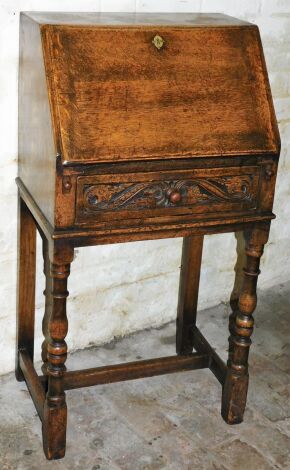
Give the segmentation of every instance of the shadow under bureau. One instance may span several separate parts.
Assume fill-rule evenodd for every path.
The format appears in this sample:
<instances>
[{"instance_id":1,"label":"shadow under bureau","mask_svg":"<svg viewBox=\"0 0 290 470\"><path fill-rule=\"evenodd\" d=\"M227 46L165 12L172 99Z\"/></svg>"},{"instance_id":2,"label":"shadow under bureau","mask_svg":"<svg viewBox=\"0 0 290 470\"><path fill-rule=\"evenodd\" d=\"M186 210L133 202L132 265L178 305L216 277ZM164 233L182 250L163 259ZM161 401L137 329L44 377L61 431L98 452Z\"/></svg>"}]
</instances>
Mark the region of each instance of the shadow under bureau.
<instances>
[{"instance_id":1,"label":"shadow under bureau","mask_svg":"<svg viewBox=\"0 0 290 470\"><path fill-rule=\"evenodd\" d=\"M260 258L269 234L280 143L258 28L254 25L220 14L188 14L22 13L20 24L19 129L19 248L16 377L26 382L42 423L44 451L48 459L61 458L65 455L67 411L65 390L192 369L210 368L222 386L222 417L230 424L242 422L248 386L248 358L256 299L256 287ZM75 371L66 371L67 346L65 340L68 328L66 312L67 282L75 247L161 238L184 237L177 315L176 355L168 357ZM196 326L196 316L200 270L204 235L236 231L244 234L244 270L236 268L236 283L231 299L232 313L230 317L229 360L224 363ZM44 270L46 277L42 376L38 376L33 366L36 250L36 228L40 233L43 243Z\"/></svg>"}]
</instances>

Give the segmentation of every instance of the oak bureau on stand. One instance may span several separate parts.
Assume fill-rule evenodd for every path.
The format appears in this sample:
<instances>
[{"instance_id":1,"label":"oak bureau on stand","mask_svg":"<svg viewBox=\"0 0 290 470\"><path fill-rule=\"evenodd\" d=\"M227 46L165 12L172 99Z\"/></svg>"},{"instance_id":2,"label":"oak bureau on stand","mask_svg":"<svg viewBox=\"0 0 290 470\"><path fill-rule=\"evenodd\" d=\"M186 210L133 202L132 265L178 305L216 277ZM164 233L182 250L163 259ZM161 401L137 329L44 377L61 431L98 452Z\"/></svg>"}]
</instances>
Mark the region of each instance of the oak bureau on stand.
<instances>
[{"instance_id":1,"label":"oak bureau on stand","mask_svg":"<svg viewBox=\"0 0 290 470\"><path fill-rule=\"evenodd\" d=\"M18 380L25 380L42 423L44 451L48 459L62 458L65 454L67 411L65 390L180 371L209 368L222 385L222 416L228 424L241 423L245 409L248 383L248 356L253 328L252 314L256 305L256 289L260 258L269 235L280 143L258 28L252 24L218 14L124 14L22 13L20 24L19 141L19 247L16 375ZM67 283L75 247L183 236L183 245L177 319L176 355L166 357L75 371L66 371L67 346L65 340L68 328L66 311ZM203 241L205 235L225 232L243 232L245 240L245 263L242 283L237 269L236 288L231 298L232 312L230 318L229 358L226 365L196 327L196 314ZM38 376L33 366L35 301L36 229L40 233L43 243L44 270L46 277L42 376Z\"/></svg>"}]
</instances>

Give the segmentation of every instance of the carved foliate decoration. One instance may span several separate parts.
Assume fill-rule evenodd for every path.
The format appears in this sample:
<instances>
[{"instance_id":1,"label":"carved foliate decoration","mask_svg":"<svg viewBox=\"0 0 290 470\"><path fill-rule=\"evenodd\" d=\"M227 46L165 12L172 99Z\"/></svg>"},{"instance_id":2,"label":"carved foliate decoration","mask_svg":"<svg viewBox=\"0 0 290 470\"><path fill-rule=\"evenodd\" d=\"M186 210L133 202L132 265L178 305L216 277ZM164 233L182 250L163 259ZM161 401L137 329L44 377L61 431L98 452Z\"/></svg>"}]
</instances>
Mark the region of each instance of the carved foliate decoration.
<instances>
[{"instance_id":1,"label":"carved foliate decoration","mask_svg":"<svg viewBox=\"0 0 290 470\"><path fill-rule=\"evenodd\" d=\"M228 201L232 203L237 202L245 202L252 203L255 195L253 189L253 181L250 175L243 176L218 177L214 178L201 178L182 180L129 183L93 184L83 186L83 199L84 207L89 211L95 211L120 210L175 207L178 205L184 206L189 205Z\"/></svg>"}]
</instances>

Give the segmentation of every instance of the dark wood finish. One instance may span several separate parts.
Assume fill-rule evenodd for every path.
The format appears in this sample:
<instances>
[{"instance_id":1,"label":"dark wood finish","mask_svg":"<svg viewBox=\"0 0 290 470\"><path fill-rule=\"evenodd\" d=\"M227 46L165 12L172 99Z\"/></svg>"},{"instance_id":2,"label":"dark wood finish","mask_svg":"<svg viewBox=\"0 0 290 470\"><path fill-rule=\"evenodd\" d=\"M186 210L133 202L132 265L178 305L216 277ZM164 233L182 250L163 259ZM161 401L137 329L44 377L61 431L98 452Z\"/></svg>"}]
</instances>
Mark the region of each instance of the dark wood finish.
<instances>
[{"instance_id":1,"label":"dark wood finish","mask_svg":"<svg viewBox=\"0 0 290 470\"><path fill-rule=\"evenodd\" d=\"M121 172L115 163L138 161L142 166L137 168L147 172L145 162L167 160L174 174L179 158L187 161L189 165L195 158L204 160L203 168L208 166L213 156L224 156L223 161L235 157L257 155L270 158L279 154L279 139L258 30L256 26L218 15L142 15L96 15L89 17L76 15L22 14L21 19L20 97L19 116L19 173L40 209L54 227L70 227L75 223L76 177L70 164L91 166L103 162L113 163L117 178ZM158 31L166 37L164 48L157 50L151 40ZM131 174L130 184L139 184ZM179 17L182 23L173 26ZM79 24L80 18L84 18L84 25ZM28 170L33 162L34 171ZM34 72L31 79L31 66Z\"/></svg>"},{"instance_id":2,"label":"dark wood finish","mask_svg":"<svg viewBox=\"0 0 290 470\"><path fill-rule=\"evenodd\" d=\"M68 323L66 313L66 299L68 295L67 286L67 281L70 271L70 264L73 258L73 249L69 246L64 244L60 245L54 244L49 255L50 264L49 268L51 278L49 295L51 299L51 310L47 325L47 359L46 370L48 377L48 386L44 408L43 431L43 441L44 451L48 459L53 459L62 458L65 454L67 410L65 398L63 377L66 369L65 364L67 353L67 346L65 340L68 328Z\"/></svg>"},{"instance_id":3,"label":"dark wood finish","mask_svg":"<svg viewBox=\"0 0 290 470\"><path fill-rule=\"evenodd\" d=\"M256 288L258 275L260 274L259 266L264 246L268 239L269 225L265 225L245 232L246 246L246 260L243 283L239 297L238 305L238 309L235 313L234 323L231 326L231 335L227 376L223 389L222 408L222 415L228 424L234 424L239 423L243 420L243 416L246 404L249 377L248 372L248 358L254 322L252 315L255 309L257 301Z\"/></svg>"},{"instance_id":4,"label":"dark wood finish","mask_svg":"<svg viewBox=\"0 0 290 470\"><path fill-rule=\"evenodd\" d=\"M65 452L67 410L64 390L80 387L208 367L223 386L222 415L228 424L242 421L248 386L248 355L253 324L252 314L256 303L256 286L259 261L270 227L280 146L278 131L258 28L254 25L233 18L215 14L129 14L41 13L22 13L20 24L19 121L19 175L17 182L20 197L17 349L16 374L19 381L25 379L42 422L44 450L48 459L62 458ZM178 307L176 356L68 372L65 366L67 348L65 340L68 326L66 313L67 281L75 247L184 236ZM236 280L231 299L229 358L227 366L195 325L203 240L204 235L226 232L244 232L246 239L244 280L241 284L241 261L244 255L239 255L236 270ZM44 376L38 378L33 365L35 258L36 227L41 233L46 281L42 355Z\"/></svg>"},{"instance_id":5,"label":"dark wood finish","mask_svg":"<svg viewBox=\"0 0 290 470\"><path fill-rule=\"evenodd\" d=\"M189 355L180 357L176 356L172 356L147 360L94 368L77 371L67 372L64 377L64 385L65 389L73 389L77 388L128 380L133 380L139 378L150 377L165 374L198 369L209 368L210 355L206 354L193 353Z\"/></svg>"},{"instance_id":6,"label":"dark wood finish","mask_svg":"<svg viewBox=\"0 0 290 470\"><path fill-rule=\"evenodd\" d=\"M36 226L32 214L27 207L24 201L19 196L18 205L19 220L18 223L18 276L17 299L16 337L16 366L15 371L17 380L20 381L24 380L19 363L19 351L25 348L33 362L34 344L34 331L35 309L35 282L36 260Z\"/></svg>"},{"instance_id":7,"label":"dark wood finish","mask_svg":"<svg viewBox=\"0 0 290 470\"><path fill-rule=\"evenodd\" d=\"M224 384L227 370L226 364L224 362L219 356L196 326L194 326L193 329L192 338L193 346L196 351L200 353L207 354L210 356L210 362L209 367L210 369L222 385Z\"/></svg>"},{"instance_id":8,"label":"dark wood finish","mask_svg":"<svg viewBox=\"0 0 290 470\"><path fill-rule=\"evenodd\" d=\"M196 236L194 237L188 237L184 238L183 242L180 277L179 294L177 313L176 349L177 354L188 354L192 352L194 346L193 341L193 333L196 321L200 272L202 256L203 240L203 236Z\"/></svg>"},{"instance_id":9,"label":"dark wood finish","mask_svg":"<svg viewBox=\"0 0 290 470\"><path fill-rule=\"evenodd\" d=\"M76 223L84 225L96 224L96 219L99 221L138 218L152 215L173 217L185 214L202 213L203 217L218 212L230 211L234 213L250 213L258 206L260 171L259 165L246 167L215 168L184 171L164 171L160 173L138 173L122 175L102 175L77 178L77 194Z\"/></svg>"},{"instance_id":10,"label":"dark wood finish","mask_svg":"<svg viewBox=\"0 0 290 470\"><path fill-rule=\"evenodd\" d=\"M47 373L47 350L49 339L49 335L48 326L51 314L52 306L52 294L51 296L52 288L52 279L50 271L49 248L47 239L43 235L42 239L43 257L44 267L43 271L45 276L46 282L44 293L45 297L45 310L42 323L42 330L44 338L42 345L42 360L43 362L42 369L44 373Z\"/></svg>"},{"instance_id":11,"label":"dark wood finish","mask_svg":"<svg viewBox=\"0 0 290 470\"><path fill-rule=\"evenodd\" d=\"M95 226L82 227L76 226L71 229L54 229L45 218L34 201L31 195L18 177L16 180L21 196L34 215L37 222L38 227L48 238L56 241L67 240L75 247L113 243L164 238L185 237L193 235L211 234L243 230L251 224L255 222L259 222L270 221L276 217L270 210L261 212L261 211L246 215L242 214L235 216L231 214L224 213L222 217L216 217L215 214L208 218L200 216L194 217L190 214L183 215L176 220L170 217L137 219L128 219L116 225L113 220L109 223L110 231L107 223L100 224L96 222Z\"/></svg>"},{"instance_id":12,"label":"dark wood finish","mask_svg":"<svg viewBox=\"0 0 290 470\"><path fill-rule=\"evenodd\" d=\"M245 241L243 232L237 232L235 235L237 243L236 247L237 255L237 259L235 267L235 277L233 289L231 293L230 300L230 305L232 312L229 317L229 327L230 335L228 339L229 345L229 353L228 366L230 366L230 359L232 355L233 351L233 343L232 339L235 335L234 328L235 326L236 316L238 312L238 305L240 293L242 288L243 280L243 270L246 263Z\"/></svg>"},{"instance_id":13,"label":"dark wood finish","mask_svg":"<svg viewBox=\"0 0 290 470\"><path fill-rule=\"evenodd\" d=\"M19 364L22 373L24 377L29 391L41 421L43 421L43 411L45 399L45 392L42 383L35 370L33 364L30 354L24 349L19 352Z\"/></svg>"}]
</instances>

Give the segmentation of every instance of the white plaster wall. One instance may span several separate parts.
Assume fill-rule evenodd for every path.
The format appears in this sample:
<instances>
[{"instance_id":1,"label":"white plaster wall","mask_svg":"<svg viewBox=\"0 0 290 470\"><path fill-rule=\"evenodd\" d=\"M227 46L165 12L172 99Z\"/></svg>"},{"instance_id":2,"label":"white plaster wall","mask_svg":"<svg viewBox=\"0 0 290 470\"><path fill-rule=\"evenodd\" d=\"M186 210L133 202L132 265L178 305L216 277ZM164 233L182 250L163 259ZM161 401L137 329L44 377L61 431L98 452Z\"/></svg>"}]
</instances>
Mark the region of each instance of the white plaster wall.
<instances>
[{"instance_id":1,"label":"white plaster wall","mask_svg":"<svg viewBox=\"0 0 290 470\"><path fill-rule=\"evenodd\" d=\"M16 190L14 179L17 173L17 92L18 58L18 32L19 12L24 10L77 11L168 11L172 12L217 11L249 20L259 25L262 37L282 140L282 148L275 204L277 219L272 225L271 237L265 251L259 283L260 288L269 288L282 281L290 281L290 159L289 153L290 131L290 0L247 0L240 2L229 0L72 0L0 0L0 154L0 202L1 216L0 239L0 374L12 370L14 365L16 262ZM108 341L114 337L153 325L156 326L175 318L178 274L180 262L181 239L175 239L79 249L73 266L69 284L71 295L68 306L70 330L67 340L70 350ZM233 268L235 260L235 244L233 234L206 237L205 242L199 306L203 308L228 300L233 280ZM40 254L38 260L36 351L39 351L42 338L40 328L43 309L43 285L42 262Z\"/></svg>"}]
</instances>

